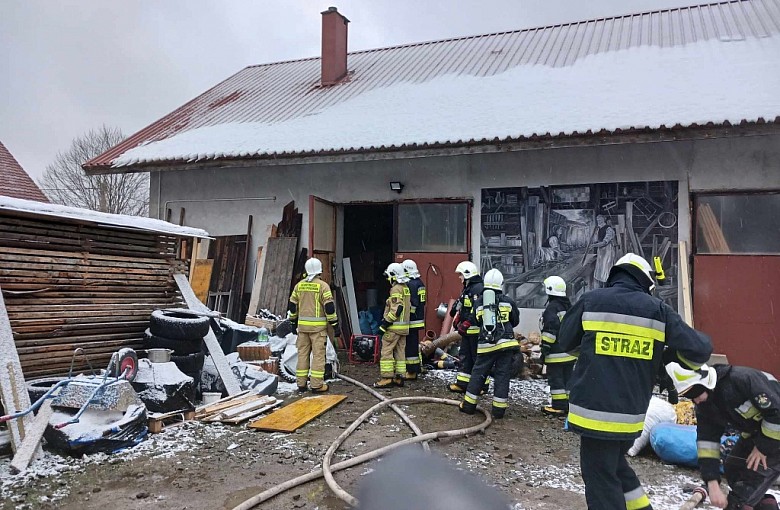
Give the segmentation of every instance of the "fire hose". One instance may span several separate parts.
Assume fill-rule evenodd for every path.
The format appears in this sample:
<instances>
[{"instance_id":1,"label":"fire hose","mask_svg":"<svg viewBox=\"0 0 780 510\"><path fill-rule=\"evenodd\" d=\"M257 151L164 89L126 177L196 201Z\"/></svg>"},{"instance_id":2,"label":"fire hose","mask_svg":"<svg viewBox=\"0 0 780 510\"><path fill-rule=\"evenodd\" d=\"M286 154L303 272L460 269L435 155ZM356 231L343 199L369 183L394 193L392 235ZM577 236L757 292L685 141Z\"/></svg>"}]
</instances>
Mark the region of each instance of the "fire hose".
<instances>
[{"instance_id":1,"label":"fire hose","mask_svg":"<svg viewBox=\"0 0 780 510\"><path fill-rule=\"evenodd\" d=\"M492 422L491 414L480 407L476 408L485 415L485 420L474 426L461 429L439 431L424 434L395 403L439 403L457 406L461 402L453 400L433 397L401 397L388 399L360 382L337 373L337 377L365 389L382 400L358 417L332 444L324 456L322 468L307 474L295 478L259 493L233 508L233 510L248 510L290 489L324 476L327 484L340 499L352 505L356 505L358 501L335 482L332 473L369 461L405 445L423 443L423 447L428 451L427 441L447 437L459 437L485 430ZM399 441L335 464L331 464L332 456L348 436L355 430L372 414L383 407L391 407L415 433L415 437Z\"/></svg>"}]
</instances>

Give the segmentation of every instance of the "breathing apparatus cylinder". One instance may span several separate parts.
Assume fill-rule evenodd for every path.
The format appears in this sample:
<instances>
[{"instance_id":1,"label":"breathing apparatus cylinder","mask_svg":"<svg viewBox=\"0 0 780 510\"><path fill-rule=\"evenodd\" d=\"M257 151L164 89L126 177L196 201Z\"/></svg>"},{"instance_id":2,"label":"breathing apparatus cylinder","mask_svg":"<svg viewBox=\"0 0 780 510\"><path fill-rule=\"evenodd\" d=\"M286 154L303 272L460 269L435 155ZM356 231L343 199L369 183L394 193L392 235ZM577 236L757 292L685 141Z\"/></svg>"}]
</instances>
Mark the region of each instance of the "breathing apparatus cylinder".
<instances>
[{"instance_id":1,"label":"breathing apparatus cylinder","mask_svg":"<svg viewBox=\"0 0 780 510\"><path fill-rule=\"evenodd\" d=\"M494 290L490 289L485 289L483 293L483 313L482 320L483 328L489 338L492 338L496 329L496 294Z\"/></svg>"}]
</instances>

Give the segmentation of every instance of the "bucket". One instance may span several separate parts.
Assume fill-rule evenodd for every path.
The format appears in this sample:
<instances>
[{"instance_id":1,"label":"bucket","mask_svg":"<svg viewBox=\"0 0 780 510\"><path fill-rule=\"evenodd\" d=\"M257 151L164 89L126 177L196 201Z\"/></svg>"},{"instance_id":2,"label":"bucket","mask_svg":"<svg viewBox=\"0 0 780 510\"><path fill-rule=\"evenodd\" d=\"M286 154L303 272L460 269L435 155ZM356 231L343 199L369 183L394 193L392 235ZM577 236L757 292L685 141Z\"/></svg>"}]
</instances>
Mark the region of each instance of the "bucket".
<instances>
[{"instance_id":1,"label":"bucket","mask_svg":"<svg viewBox=\"0 0 780 510\"><path fill-rule=\"evenodd\" d=\"M222 394L219 392L203 392L202 397L202 403L205 405L214 403L218 401L222 398Z\"/></svg>"}]
</instances>

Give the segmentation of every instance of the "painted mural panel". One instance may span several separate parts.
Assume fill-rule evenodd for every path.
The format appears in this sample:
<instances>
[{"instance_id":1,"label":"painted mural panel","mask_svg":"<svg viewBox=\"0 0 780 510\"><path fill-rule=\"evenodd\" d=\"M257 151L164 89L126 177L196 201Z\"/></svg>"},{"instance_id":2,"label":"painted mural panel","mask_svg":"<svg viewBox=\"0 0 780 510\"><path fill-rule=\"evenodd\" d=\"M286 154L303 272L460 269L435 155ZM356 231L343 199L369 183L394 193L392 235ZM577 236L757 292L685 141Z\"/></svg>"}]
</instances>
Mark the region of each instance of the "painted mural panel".
<instances>
[{"instance_id":1,"label":"painted mural panel","mask_svg":"<svg viewBox=\"0 0 780 510\"><path fill-rule=\"evenodd\" d=\"M605 285L610 267L619 257L628 252L640 254L652 263L653 256L661 257L668 283L657 288L656 295L677 309L677 181L652 181L529 188L523 187L482 189L480 258L483 272L496 267L504 274L506 291L515 299L519 307L544 308L546 298L541 284L546 277L557 274L567 280L570 297L575 299L588 290Z\"/></svg>"}]
</instances>

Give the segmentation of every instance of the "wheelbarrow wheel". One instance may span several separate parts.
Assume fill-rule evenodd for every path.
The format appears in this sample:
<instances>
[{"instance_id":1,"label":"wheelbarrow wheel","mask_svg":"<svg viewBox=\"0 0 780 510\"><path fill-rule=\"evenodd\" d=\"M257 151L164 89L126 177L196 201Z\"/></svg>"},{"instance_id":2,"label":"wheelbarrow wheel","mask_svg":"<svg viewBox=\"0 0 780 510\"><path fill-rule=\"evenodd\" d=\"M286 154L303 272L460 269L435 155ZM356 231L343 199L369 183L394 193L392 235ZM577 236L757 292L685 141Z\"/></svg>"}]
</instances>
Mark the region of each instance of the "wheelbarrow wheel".
<instances>
[{"instance_id":1,"label":"wheelbarrow wheel","mask_svg":"<svg viewBox=\"0 0 780 510\"><path fill-rule=\"evenodd\" d=\"M132 349L128 348L124 348L117 352L116 362L112 362L109 367L109 375L119 378L123 376L128 381L133 382L138 371L138 358L136 352Z\"/></svg>"}]
</instances>

